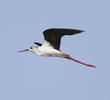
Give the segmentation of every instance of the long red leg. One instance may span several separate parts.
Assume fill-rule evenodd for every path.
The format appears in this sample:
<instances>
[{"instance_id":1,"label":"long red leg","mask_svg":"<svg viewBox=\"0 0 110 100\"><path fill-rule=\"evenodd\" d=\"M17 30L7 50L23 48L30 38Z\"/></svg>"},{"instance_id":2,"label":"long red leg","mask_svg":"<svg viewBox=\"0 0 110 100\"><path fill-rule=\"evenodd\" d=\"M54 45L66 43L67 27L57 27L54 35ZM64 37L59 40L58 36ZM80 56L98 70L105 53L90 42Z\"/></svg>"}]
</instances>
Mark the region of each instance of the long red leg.
<instances>
[{"instance_id":1,"label":"long red leg","mask_svg":"<svg viewBox=\"0 0 110 100\"><path fill-rule=\"evenodd\" d=\"M79 63L90 67L96 68L96 66L89 64L87 64L75 59L70 56L66 54L61 54L60 56L71 60Z\"/></svg>"}]
</instances>

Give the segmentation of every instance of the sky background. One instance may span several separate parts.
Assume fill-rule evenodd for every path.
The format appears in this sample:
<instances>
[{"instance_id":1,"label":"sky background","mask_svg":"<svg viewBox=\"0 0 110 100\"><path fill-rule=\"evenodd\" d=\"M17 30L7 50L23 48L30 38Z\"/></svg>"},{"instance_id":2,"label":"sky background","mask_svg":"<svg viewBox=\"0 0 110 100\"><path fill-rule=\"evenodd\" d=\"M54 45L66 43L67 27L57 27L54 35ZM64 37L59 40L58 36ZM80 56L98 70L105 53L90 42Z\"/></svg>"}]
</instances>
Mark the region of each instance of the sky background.
<instances>
[{"instance_id":1,"label":"sky background","mask_svg":"<svg viewBox=\"0 0 110 100\"><path fill-rule=\"evenodd\" d=\"M110 100L110 0L1 0L0 3L0 52L0 100ZM34 41L43 42L44 38L42 32L49 28L66 28L81 29L86 31L84 33L72 36L66 36L62 38L61 49L64 53L71 55L72 57L84 62L95 65L98 68L93 68L87 67L78 63L61 58L53 57L41 57L29 52L19 53L17 51L28 48L32 45Z\"/></svg>"}]
</instances>

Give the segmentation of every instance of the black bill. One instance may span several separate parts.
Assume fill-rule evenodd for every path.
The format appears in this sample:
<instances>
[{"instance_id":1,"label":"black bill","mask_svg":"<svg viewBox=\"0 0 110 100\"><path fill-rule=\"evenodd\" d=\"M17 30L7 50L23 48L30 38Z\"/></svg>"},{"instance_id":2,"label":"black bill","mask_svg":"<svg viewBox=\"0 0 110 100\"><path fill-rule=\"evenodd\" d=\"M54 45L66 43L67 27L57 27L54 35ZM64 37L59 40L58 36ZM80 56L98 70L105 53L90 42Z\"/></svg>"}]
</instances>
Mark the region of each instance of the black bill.
<instances>
[{"instance_id":1,"label":"black bill","mask_svg":"<svg viewBox=\"0 0 110 100\"><path fill-rule=\"evenodd\" d=\"M19 51L18 50L19 53L27 51L30 51L27 49Z\"/></svg>"}]
</instances>

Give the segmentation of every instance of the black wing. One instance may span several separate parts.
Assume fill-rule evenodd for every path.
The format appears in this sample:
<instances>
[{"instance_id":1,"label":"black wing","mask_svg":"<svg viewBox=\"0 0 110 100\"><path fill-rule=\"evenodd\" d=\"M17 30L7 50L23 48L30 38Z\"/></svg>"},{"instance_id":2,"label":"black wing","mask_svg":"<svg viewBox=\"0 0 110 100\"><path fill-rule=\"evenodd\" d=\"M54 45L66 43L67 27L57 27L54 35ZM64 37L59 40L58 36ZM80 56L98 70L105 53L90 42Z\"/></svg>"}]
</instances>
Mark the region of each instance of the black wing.
<instances>
[{"instance_id":1,"label":"black wing","mask_svg":"<svg viewBox=\"0 0 110 100\"><path fill-rule=\"evenodd\" d=\"M39 46L42 46L42 44L38 42L35 42L33 43Z\"/></svg>"},{"instance_id":2,"label":"black wing","mask_svg":"<svg viewBox=\"0 0 110 100\"><path fill-rule=\"evenodd\" d=\"M53 29L48 29L43 32L45 40L49 42L55 49L59 50L60 49L60 45L61 37L65 35L72 35L77 34L85 31L74 29L70 29L56 28L51 28Z\"/></svg>"}]
</instances>

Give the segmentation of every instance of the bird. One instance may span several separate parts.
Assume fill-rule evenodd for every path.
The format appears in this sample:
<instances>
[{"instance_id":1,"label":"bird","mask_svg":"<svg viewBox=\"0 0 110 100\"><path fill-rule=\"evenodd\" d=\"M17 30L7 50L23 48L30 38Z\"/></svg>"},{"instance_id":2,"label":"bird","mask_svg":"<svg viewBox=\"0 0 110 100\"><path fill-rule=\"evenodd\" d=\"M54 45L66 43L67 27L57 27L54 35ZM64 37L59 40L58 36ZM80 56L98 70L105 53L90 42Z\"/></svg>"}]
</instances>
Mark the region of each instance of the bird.
<instances>
[{"instance_id":1,"label":"bird","mask_svg":"<svg viewBox=\"0 0 110 100\"><path fill-rule=\"evenodd\" d=\"M59 57L68 59L84 65L90 67L96 68L96 66L90 64L86 64L86 63L80 61L73 58L69 55L65 53L63 53L60 49L61 38L66 35L73 35L78 34L83 32L85 31L77 29L61 28L49 28L51 29L47 29L43 31L44 39L44 40L43 44L42 44L38 42L34 42L34 44L38 45L36 46L31 46L27 49L19 51L18 52L30 51L31 52L39 56L44 56L48 57L46 56L55 57Z\"/></svg>"}]
</instances>

